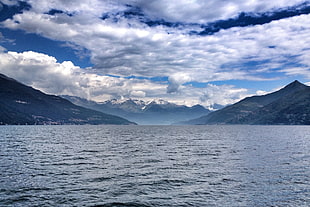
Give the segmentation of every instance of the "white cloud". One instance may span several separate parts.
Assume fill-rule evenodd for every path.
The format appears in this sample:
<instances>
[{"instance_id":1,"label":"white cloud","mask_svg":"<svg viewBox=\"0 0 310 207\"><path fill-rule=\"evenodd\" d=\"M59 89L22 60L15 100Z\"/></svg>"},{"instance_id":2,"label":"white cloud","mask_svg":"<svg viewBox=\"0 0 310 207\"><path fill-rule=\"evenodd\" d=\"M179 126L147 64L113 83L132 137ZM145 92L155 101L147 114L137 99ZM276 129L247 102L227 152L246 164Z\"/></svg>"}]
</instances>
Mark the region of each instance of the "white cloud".
<instances>
[{"instance_id":1,"label":"white cloud","mask_svg":"<svg viewBox=\"0 0 310 207\"><path fill-rule=\"evenodd\" d=\"M4 22L4 26L13 29L20 29L39 34L51 39L70 42L86 48L91 51L92 60L96 68L110 74L126 76L133 75L150 77L159 75L168 76L175 82L183 82L173 77L180 73L186 73L190 80L201 81L236 79L256 79L255 71L249 72L237 68L223 69L223 65L233 65L232 62L241 64L248 61L267 61L281 63L286 55L298 55L305 46L309 37L308 33L310 29L309 15L305 15L274 22L269 24L245 28L238 28L222 31L212 36L193 36L176 33L168 34L163 27L147 28L142 25L128 26L128 21L113 23L103 21L97 17L104 6L94 7L98 15L94 17L84 14L92 7L83 7L84 3L79 2L70 10L83 11L71 17L64 14L50 15L29 11L15 15L14 19ZM62 9L66 8L71 3L61 3L57 1L52 4L43 1L35 6L44 10L48 10L55 7ZM172 8L179 7L175 5L185 5L187 1L182 1L178 4L168 4ZM280 4L284 4L288 1L281 1ZM99 0L92 4L100 4ZM252 4L260 4L254 0ZM162 1L160 5L166 5ZM149 4L153 5L156 1ZM197 1L196 3L205 4ZM47 4L41 6L39 4Z\"/></svg>"},{"instance_id":2,"label":"white cloud","mask_svg":"<svg viewBox=\"0 0 310 207\"><path fill-rule=\"evenodd\" d=\"M268 92L266 91L261 90L257 90L256 93L256 95L260 95L259 96L268 94Z\"/></svg>"},{"instance_id":3,"label":"white cloud","mask_svg":"<svg viewBox=\"0 0 310 207\"><path fill-rule=\"evenodd\" d=\"M160 90L165 91L165 86L152 83L146 80L132 80L107 76L101 76L94 74L86 69L83 69L76 66L71 62L67 61L60 63L53 57L44 54L28 51L29 52L18 53L14 52L0 53L0 72L6 75L16 79L26 84L50 94L65 94L78 96L86 98L91 98L95 100L104 100L121 96L128 97L131 95L142 97L147 93L151 94Z\"/></svg>"},{"instance_id":4,"label":"white cloud","mask_svg":"<svg viewBox=\"0 0 310 207\"><path fill-rule=\"evenodd\" d=\"M302 2L301 0L249 1L234 0L228 1L192 1L178 0L164 1L160 0L148 1L137 0L101 1L97 0L91 1L64 1L60 0L50 1L41 1L29 0L32 9L21 14L16 14L13 19L9 19L2 23L4 27L12 29L20 29L30 33L35 33L54 40L63 41L75 48L85 48L89 51L94 68L88 70L79 68L70 62L58 63L56 59L47 55L33 52L16 53L10 52L1 54L1 71L26 83L50 93L64 93L93 98L99 100L121 96L148 98L160 97L179 102L193 103L203 100L207 104L226 104L231 103L246 94L246 90L235 88L231 86L221 86L208 85L206 89L197 88L184 84L190 82L203 82L233 80L259 80L272 79L272 73L283 72L288 75L302 75L310 79L309 70L310 65L308 44L310 40L310 15L303 15L272 22L267 24L241 28L237 27L227 30L223 30L211 36L188 35L177 28L170 28L162 26L149 27L135 19L127 19L119 15L117 21L99 19L106 12L125 11L127 3L141 8L146 14L155 19L164 19L168 21L200 23L233 17L242 11L249 12L262 12L277 8L295 5ZM134 75L146 77L168 77L169 85L142 79L130 79L96 75L95 72L123 77ZM51 15L45 13L52 9L58 9L73 14L72 16L62 13ZM43 78L49 81L43 83Z\"/></svg>"},{"instance_id":5,"label":"white cloud","mask_svg":"<svg viewBox=\"0 0 310 207\"><path fill-rule=\"evenodd\" d=\"M280 71L285 73L286 75L293 76L301 76L299 75L306 77L304 78L310 79L310 70L309 66L307 67L291 67L284 69L280 70Z\"/></svg>"},{"instance_id":6,"label":"white cloud","mask_svg":"<svg viewBox=\"0 0 310 207\"><path fill-rule=\"evenodd\" d=\"M31 5L33 11L40 13L48 12L52 9L58 9L73 14L79 14L83 13L84 15L100 17L105 13L116 13L120 11L124 11L129 8L125 5L131 5L139 8L147 15L151 18L156 19L163 19L167 21L177 22L181 22L204 23L216 20L231 18L238 15L241 12L264 12L280 8L290 7L305 2L305 0L276 0L272 1L266 0L250 0L246 1L242 0L231 0L227 1L209 0L208 1L202 0L171 0L167 1L163 0L86 0L55 0L51 1L43 0L39 1L35 0L26 0ZM12 1L4 0L0 0L6 4L16 4L16 0Z\"/></svg>"},{"instance_id":7,"label":"white cloud","mask_svg":"<svg viewBox=\"0 0 310 207\"><path fill-rule=\"evenodd\" d=\"M173 74L173 75L169 77L169 84L167 88L167 93L172 93L177 92L182 84L186 83L191 81L191 79L189 75L185 73L177 73Z\"/></svg>"},{"instance_id":8,"label":"white cloud","mask_svg":"<svg viewBox=\"0 0 310 207\"><path fill-rule=\"evenodd\" d=\"M30 51L22 53L8 52L4 52L0 53L0 72L21 82L50 94L61 94L74 95L98 101L102 101L114 98L129 97L141 99L146 101L161 98L179 104L193 105L199 103L208 106L215 103L220 104L230 104L239 99L245 94L246 90L233 88L232 86L221 86L209 85L205 88L196 88L189 85L180 85L177 93L167 94L166 89L167 85L163 83L158 83L147 80L132 79L97 75L92 73L89 69L83 69L76 66L71 62L67 61L60 63L53 57L43 54Z\"/></svg>"},{"instance_id":9,"label":"white cloud","mask_svg":"<svg viewBox=\"0 0 310 207\"><path fill-rule=\"evenodd\" d=\"M276 0L272 1L266 0L231 0L227 1L211 0L206 1L204 0L155 0L150 1L148 0L137 0L127 1L129 0L124 0L120 2L126 3L130 3L136 6L141 7L144 12L150 16L157 19L165 19L166 21L177 22L204 23L221 19L226 19L231 18L236 16L242 12L265 12L273 9L287 7L296 5L304 2L304 0Z\"/></svg>"},{"instance_id":10,"label":"white cloud","mask_svg":"<svg viewBox=\"0 0 310 207\"><path fill-rule=\"evenodd\" d=\"M66 12L73 14L80 13L87 13L91 16L98 16L102 15L103 12L112 11L116 9L120 9L121 4L116 4L116 3L110 0L56 0L51 1L43 0L39 0L41 1L33 0L27 0L28 3L32 6L32 10L39 13L43 13L48 12L53 9L57 9Z\"/></svg>"},{"instance_id":11,"label":"white cloud","mask_svg":"<svg viewBox=\"0 0 310 207\"><path fill-rule=\"evenodd\" d=\"M257 80L265 78L260 73L263 66L275 64L279 67L286 67L287 57L303 54L302 61L307 64L307 53L302 51L309 40L310 25L309 14L273 22L269 24L243 28L234 28L222 31L212 36L193 36L176 33L170 35L162 28L157 27L153 28L131 27L124 23L110 24L98 18L83 22L83 15L71 17L64 14L58 14L54 16L35 13L31 11L15 15L14 19L4 22L4 26L13 29L20 29L39 34L51 39L71 42L87 49L91 52L91 57L96 69L108 74L127 76L133 75L150 77L157 76L170 76L171 88L167 91L173 91L178 88L177 83L184 83L184 77L176 74L185 74L187 79L192 81L205 82L217 80L242 79ZM242 65L250 61L262 62L255 68L248 70Z\"/></svg>"},{"instance_id":12,"label":"white cloud","mask_svg":"<svg viewBox=\"0 0 310 207\"><path fill-rule=\"evenodd\" d=\"M146 95L147 94L143 91L131 91L130 94L131 97L142 98L144 98Z\"/></svg>"},{"instance_id":13,"label":"white cloud","mask_svg":"<svg viewBox=\"0 0 310 207\"><path fill-rule=\"evenodd\" d=\"M18 4L18 0L0 0L0 3L1 3L3 3L3 4L12 6L13 5L17 5ZM0 9L2 5L0 4Z\"/></svg>"},{"instance_id":14,"label":"white cloud","mask_svg":"<svg viewBox=\"0 0 310 207\"><path fill-rule=\"evenodd\" d=\"M215 104L226 105L231 104L236 102L236 100L240 100L248 95L248 93L247 89L241 88L235 88L234 86L230 85L225 85L219 86L211 84L207 84L209 85L204 89L204 96L201 97L201 100L207 105L211 105L211 106Z\"/></svg>"}]
</instances>

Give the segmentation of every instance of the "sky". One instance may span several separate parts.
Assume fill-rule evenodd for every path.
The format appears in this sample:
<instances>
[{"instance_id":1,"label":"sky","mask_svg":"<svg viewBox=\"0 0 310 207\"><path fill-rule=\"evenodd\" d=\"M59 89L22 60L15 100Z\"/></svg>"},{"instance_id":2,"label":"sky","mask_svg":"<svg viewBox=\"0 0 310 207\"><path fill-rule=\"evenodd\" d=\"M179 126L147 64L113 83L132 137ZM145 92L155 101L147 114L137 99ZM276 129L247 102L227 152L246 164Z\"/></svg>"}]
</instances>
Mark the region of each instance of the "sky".
<instances>
[{"instance_id":1,"label":"sky","mask_svg":"<svg viewBox=\"0 0 310 207\"><path fill-rule=\"evenodd\" d=\"M295 80L308 84L310 80L310 1L298 0L142 0L0 0L0 72L46 93L60 95L72 95L97 101L128 98L145 100L162 99L179 104L193 105L198 103L210 108L217 104L224 105L231 104L247 96L262 95L276 90Z\"/></svg>"}]
</instances>

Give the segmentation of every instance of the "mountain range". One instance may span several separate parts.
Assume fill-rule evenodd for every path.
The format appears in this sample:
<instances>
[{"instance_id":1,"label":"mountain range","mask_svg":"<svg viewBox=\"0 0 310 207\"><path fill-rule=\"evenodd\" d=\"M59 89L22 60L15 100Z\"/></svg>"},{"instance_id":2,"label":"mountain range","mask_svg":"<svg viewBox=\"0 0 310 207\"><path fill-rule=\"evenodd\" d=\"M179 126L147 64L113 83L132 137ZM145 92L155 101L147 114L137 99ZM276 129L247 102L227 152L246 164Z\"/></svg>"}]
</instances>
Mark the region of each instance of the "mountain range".
<instances>
[{"instance_id":1,"label":"mountain range","mask_svg":"<svg viewBox=\"0 0 310 207\"><path fill-rule=\"evenodd\" d=\"M146 102L146 101L131 99L124 99L118 100L114 99L103 102L96 102L73 96L60 96L66 99L77 105L103 112L123 117L130 120L142 125L165 125L173 123L190 119L197 118L203 115L207 115L211 111L200 105L195 105L190 107L183 105L179 105L160 99Z\"/></svg>"},{"instance_id":2,"label":"mountain range","mask_svg":"<svg viewBox=\"0 0 310 207\"><path fill-rule=\"evenodd\" d=\"M17 81L2 74L0 74L0 125L12 125L55 124L123 124L127 125L136 124L123 118L107 114L75 105L69 101L58 96L48 95L40 91L25 85Z\"/></svg>"},{"instance_id":3,"label":"mountain range","mask_svg":"<svg viewBox=\"0 0 310 207\"><path fill-rule=\"evenodd\" d=\"M270 125L310 125L310 87L303 84L297 81L294 81L278 91L261 96L256 96L248 97L234 104L212 112L200 105L196 105L191 107L179 105L162 100L157 100L146 102L141 100L127 99L118 100L114 99L99 103L81 98L72 96L61 96L49 95L19 82L0 73L0 125L13 124L19 124L23 125L30 124L130 124L159 124L163 125L175 123L180 124L202 125L211 124L247 124Z\"/></svg>"},{"instance_id":4,"label":"mountain range","mask_svg":"<svg viewBox=\"0 0 310 207\"><path fill-rule=\"evenodd\" d=\"M212 112L205 116L200 117L200 118L178 123L179 124L192 124L196 125L213 124L241 124L274 125L310 125L310 87L303 84L296 80L283 88L275 92L261 96L255 96L246 98L234 104L217 111Z\"/></svg>"}]
</instances>

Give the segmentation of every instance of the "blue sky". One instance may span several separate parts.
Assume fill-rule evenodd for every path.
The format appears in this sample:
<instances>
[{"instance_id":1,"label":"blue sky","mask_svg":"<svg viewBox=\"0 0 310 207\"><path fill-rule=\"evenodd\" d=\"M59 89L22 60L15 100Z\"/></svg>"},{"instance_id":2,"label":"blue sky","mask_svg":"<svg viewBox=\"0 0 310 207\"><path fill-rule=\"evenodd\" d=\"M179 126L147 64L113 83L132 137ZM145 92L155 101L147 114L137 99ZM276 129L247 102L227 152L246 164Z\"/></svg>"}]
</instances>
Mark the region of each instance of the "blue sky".
<instances>
[{"instance_id":1,"label":"blue sky","mask_svg":"<svg viewBox=\"0 0 310 207\"><path fill-rule=\"evenodd\" d=\"M194 105L199 103L206 106L231 104L249 95L258 95L276 90L297 79L308 84L310 76L310 1L298 0L254 0L244 1L238 0L208 1L172 0L168 1L160 0L81 0L69 1L26 0L22 1L10 0L0 0L0 72L47 93L73 95L98 101L116 98L129 98L146 100L163 99L180 104Z\"/></svg>"}]
</instances>

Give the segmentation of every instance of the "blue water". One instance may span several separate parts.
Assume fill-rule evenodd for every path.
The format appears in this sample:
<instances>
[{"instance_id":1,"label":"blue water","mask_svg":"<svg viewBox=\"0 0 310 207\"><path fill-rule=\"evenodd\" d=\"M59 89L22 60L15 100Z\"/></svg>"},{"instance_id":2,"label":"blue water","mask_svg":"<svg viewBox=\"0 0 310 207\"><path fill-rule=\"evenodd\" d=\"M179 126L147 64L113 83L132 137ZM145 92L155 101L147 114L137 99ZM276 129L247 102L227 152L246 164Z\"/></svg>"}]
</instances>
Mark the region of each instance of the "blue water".
<instances>
[{"instance_id":1,"label":"blue water","mask_svg":"<svg viewBox=\"0 0 310 207\"><path fill-rule=\"evenodd\" d=\"M310 127L306 126L0 126L0 206L141 206L261 206L292 206L310 206Z\"/></svg>"}]
</instances>

